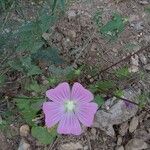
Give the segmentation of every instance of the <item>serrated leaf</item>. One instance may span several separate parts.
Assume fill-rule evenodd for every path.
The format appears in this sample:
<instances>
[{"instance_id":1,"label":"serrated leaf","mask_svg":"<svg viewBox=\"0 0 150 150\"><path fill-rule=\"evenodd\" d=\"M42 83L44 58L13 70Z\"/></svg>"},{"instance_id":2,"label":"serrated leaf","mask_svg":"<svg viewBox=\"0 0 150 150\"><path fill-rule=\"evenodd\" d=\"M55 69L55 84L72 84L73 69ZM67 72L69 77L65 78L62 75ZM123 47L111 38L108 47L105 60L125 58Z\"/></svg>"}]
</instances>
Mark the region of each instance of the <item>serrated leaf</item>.
<instances>
[{"instance_id":1,"label":"serrated leaf","mask_svg":"<svg viewBox=\"0 0 150 150\"><path fill-rule=\"evenodd\" d=\"M99 95L97 95L94 99L94 101L99 105L97 106L102 106L104 103L105 102L103 97Z\"/></svg>"},{"instance_id":2,"label":"serrated leaf","mask_svg":"<svg viewBox=\"0 0 150 150\"><path fill-rule=\"evenodd\" d=\"M42 127L38 126L39 127L32 127L31 132L32 136L39 140L39 142L43 143L41 144L47 144L45 145L52 143L56 137L57 135L56 129L54 128L49 131L51 132L48 132L47 128Z\"/></svg>"}]
</instances>

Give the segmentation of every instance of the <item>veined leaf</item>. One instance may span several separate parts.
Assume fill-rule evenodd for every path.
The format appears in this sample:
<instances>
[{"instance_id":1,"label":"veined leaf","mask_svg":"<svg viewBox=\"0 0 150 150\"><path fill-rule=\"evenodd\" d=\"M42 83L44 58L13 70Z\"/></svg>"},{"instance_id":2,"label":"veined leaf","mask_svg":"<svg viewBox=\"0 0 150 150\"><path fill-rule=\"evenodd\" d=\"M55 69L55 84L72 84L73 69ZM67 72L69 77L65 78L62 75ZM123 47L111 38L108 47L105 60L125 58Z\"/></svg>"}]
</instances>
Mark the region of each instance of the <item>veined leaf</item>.
<instances>
[{"instance_id":1,"label":"veined leaf","mask_svg":"<svg viewBox=\"0 0 150 150\"><path fill-rule=\"evenodd\" d=\"M97 95L94 99L94 101L99 105L97 106L102 106L103 105L105 101L104 102L104 98L99 95Z\"/></svg>"},{"instance_id":2,"label":"veined leaf","mask_svg":"<svg viewBox=\"0 0 150 150\"><path fill-rule=\"evenodd\" d=\"M33 137L34 137L39 140L42 144L47 144L45 145L52 143L55 138L56 138L57 134L56 129L54 128L50 128L52 129L48 131L48 129L40 126L36 126L38 127L32 127L31 132Z\"/></svg>"}]
</instances>

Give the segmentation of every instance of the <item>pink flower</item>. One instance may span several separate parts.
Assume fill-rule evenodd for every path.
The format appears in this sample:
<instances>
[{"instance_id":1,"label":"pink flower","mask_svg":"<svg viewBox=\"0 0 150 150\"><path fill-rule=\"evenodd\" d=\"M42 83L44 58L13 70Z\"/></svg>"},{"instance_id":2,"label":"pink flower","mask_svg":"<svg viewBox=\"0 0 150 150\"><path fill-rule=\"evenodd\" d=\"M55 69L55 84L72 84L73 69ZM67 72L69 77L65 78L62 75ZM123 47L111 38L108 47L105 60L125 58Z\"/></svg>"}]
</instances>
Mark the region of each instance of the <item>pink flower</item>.
<instances>
[{"instance_id":1,"label":"pink flower","mask_svg":"<svg viewBox=\"0 0 150 150\"><path fill-rule=\"evenodd\" d=\"M64 83L59 84L56 88L46 91L46 96L53 101L47 102L46 101L43 105L43 109L45 116L45 122L47 127L49 128L57 124L58 122L58 126L57 131L60 134L68 134L79 135L82 133L81 128L81 123L89 128L92 124L94 119L94 116L98 108L97 104L92 102L91 102L94 98L93 94L82 86L80 83L74 83L72 90L70 88L68 83L64 82Z\"/></svg>"}]
</instances>

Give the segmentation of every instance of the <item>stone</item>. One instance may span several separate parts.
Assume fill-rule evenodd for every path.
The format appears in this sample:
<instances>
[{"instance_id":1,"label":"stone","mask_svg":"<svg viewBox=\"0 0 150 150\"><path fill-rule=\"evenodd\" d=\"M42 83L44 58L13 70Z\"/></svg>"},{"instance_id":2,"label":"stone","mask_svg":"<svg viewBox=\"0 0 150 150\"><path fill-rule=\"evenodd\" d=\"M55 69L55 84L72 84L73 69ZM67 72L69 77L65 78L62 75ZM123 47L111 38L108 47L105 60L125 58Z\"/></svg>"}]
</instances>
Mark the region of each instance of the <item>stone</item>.
<instances>
[{"instance_id":1,"label":"stone","mask_svg":"<svg viewBox=\"0 0 150 150\"><path fill-rule=\"evenodd\" d=\"M75 11L74 10L70 10L67 12L68 18L69 19L74 19L77 15Z\"/></svg>"},{"instance_id":2,"label":"stone","mask_svg":"<svg viewBox=\"0 0 150 150\"><path fill-rule=\"evenodd\" d=\"M30 129L28 125L22 125L20 128L20 136L25 137L27 137L29 135Z\"/></svg>"},{"instance_id":3,"label":"stone","mask_svg":"<svg viewBox=\"0 0 150 150\"><path fill-rule=\"evenodd\" d=\"M83 147L79 142L75 143L69 142L71 143L67 143L60 146L60 150L82 150L83 148Z\"/></svg>"},{"instance_id":4,"label":"stone","mask_svg":"<svg viewBox=\"0 0 150 150\"><path fill-rule=\"evenodd\" d=\"M140 55L139 53L139 58L141 62L145 65L147 64L147 60L145 56L141 53Z\"/></svg>"},{"instance_id":5,"label":"stone","mask_svg":"<svg viewBox=\"0 0 150 150\"><path fill-rule=\"evenodd\" d=\"M138 118L139 117L133 117L130 123L129 128L129 132L131 132L131 133L135 131L139 123Z\"/></svg>"},{"instance_id":6,"label":"stone","mask_svg":"<svg viewBox=\"0 0 150 150\"><path fill-rule=\"evenodd\" d=\"M135 55L131 57L131 65L129 69L129 72L134 73L139 71L139 59L138 55Z\"/></svg>"},{"instance_id":7,"label":"stone","mask_svg":"<svg viewBox=\"0 0 150 150\"><path fill-rule=\"evenodd\" d=\"M120 136L118 136L117 143L117 145L121 145L122 143L122 137Z\"/></svg>"},{"instance_id":8,"label":"stone","mask_svg":"<svg viewBox=\"0 0 150 150\"><path fill-rule=\"evenodd\" d=\"M145 69L149 71L150 71L150 63L146 65L145 64L144 69Z\"/></svg>"},{"instance_id":9,"label":"stone","mask_svg":"<svg viewBox=\"0 0 150 150\"><path fill-rule=\"evenodd\" d=\"M124 147L122 146L118 147L117 146L115 150L124 150Z\"/></svg>"},{"instance_id":10,"label":"stone","mask_svg":"<svg viewBox=\"0 0 150 150\"><path fill-rule=\"evenodd\" d=\"M87 150L89 149L87 145L85 146L84 147L84 148L82 149Z\"/></svg>"},{"instance_id":11,"label":"stone","mask_svg":"<svg viewBox=\"0 0 150 150\"><path fill-rule=\"evenodd\" d=\"M146 141L150 140L150 133L149 133L144 129L138 129L136 130L135 130L134 134L134 138L142 139L142 140Z\"/></svg>"},{"instance_id":12,"label":"stone","mask_svg":"<svg viewBox=\"0 0 150 150\"><path fill-rule=\"evenodd\" d=\"M107 135L114 137L115 136L115 132L113 128L113 125L117 125L122 123L128 120L133 117L137 113L138 109L138 106L134 105L134 107L132 109L128 108L125 107L125 102L121 100L120 100L112 106L107 112L103 110L98 110L96 114L95 120L93 126L99 128L104 131L105 131ZM127 89L123 91L124 95L124 98L129 99L133 101L136 101L136 97L138 93L137 91L129 89Z\"/></svg>"},{"instance_id":13,"label":"stone","mask_svg":"<svg viewBox=\"0 0 150 150\"><path fill-rule=\"evenodd\" d=\"M148 148L148 147L147 143L142 140L143 139L139 139L133 138L135 139L131 139L127 144L126 143L125 150L143 150Z\"/></svg>"},{"instance_id":14,"label":"stone","mask_svg":"<svg viewBox=\"0 0 150 150\"><path fill-rule=\"evenodd\" d=\"M139 3L143 5L145 5L149 4L148 0L140 0Z\"/></svg>"},{"instance_id":15,"label":"stone","mask_svg":"<svg viewBox=\"0 0 150 150\"><path fill-rule=\"evenodd\" d=\"M28 142L23 139L21 139L18 150L31 150L31 147L29 143L26 143Z\"/></svg>"},{"instance_id":16,"label":"stone","mask_svg":"<svg viewBox=\"0 0 150 150\"><path fill-rule=\"evenodd\" d=\"M90 138L93 140L97 139L96 138L96 129L94 128L91 129L91 134Z\"/></svg>"},{"instance_id":17,"label":"stone","mask_svg":"<svg viewBox=\"0 0 150 150\"><path fill-rule=\"evenodd\" d=\"M129 126L128 122L123 122L125 123L122 123L119 129L119 133L122 137L123 136L127 133Z\"/></svg>"}]
</instances>

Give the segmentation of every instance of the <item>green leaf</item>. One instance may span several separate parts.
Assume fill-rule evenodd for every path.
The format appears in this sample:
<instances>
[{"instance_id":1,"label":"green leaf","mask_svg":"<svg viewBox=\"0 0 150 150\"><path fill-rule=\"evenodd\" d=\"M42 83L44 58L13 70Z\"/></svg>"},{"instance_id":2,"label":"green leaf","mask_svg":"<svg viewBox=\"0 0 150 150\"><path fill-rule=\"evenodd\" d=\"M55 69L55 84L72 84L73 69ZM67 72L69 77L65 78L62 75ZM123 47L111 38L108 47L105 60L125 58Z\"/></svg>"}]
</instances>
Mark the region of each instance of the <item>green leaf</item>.
<instances>
[{"instance_id":1,"label":"green leaf","mask_svg":"<svg viewBox=\"0 0 150 150\"><path fill-rule=\"evenodd\" d=\"M145 7L145 12L150 13L150 7L146 8Z\"/></svg>"},{"instance_id":2,"label":"green leaf","mask_svg":"<svg viewBox=\"0 0 150 150\"><path fill-rule=\"evenodd\" d=\"M130 75L130 73L128 67L125 67L118 69L114 72L117 77L121 79L127 77L131 76Z\"/></svg>"},{"instance_id":3,"label":"green leaf","mask_svg":"<svg viewBox=\"0 0 150 150\"><path fill-rule=\"evenodd\" d=\"M99 11L96 11L94 15L93 20L94 21L96 25L99 29L99 31L102 26L102 12L98 10Z\"/></svg>"},{"instance_id":4,"label":"green leaf","mask_svg":"<svg viewBox=\"0 0 150 150\"><path fill-rule=\"evenodd\" d=\"M101 81L96 83L95 87L99 89L100 90L104 90L105 91L109 90L113 88L114 90L115 84L113 81L108 81L110 80L106 81Z\"/></svg>"},{"instance_id":5,"label":"green leaf","mask_svg":"<svg viewBox=\"0 0 150 150\"><path fill-rule=\"evenodd\" d=\"M28 76L30 76L42 74L42 70L37 66L33 65L29 68L31 69L28 69L27 77Z\"/></svg>"},{"instance_id":6,"label":"green leaf","mask_svg":"<svg viewBox=\"0 0 150 150\"><path fill-rule=\"evenodd\" d=\"M29 97L23 97L21 98L17 98L15 99L16 103L17 106L21 114L22 115L26 122L32 126L34 125L34 122L32 121L36 116L37 112L41 109L36 107L34 108L33 109L32 105L38 102L38 98L37 100L33 100L32 98L26 99Z\"/></svg>"},{"instance_id":7,"label":"green leaf","mask_svg":"<svg viewBox=\"0 0 150 150\"><path fill-rule=\"evenodd\" d=\"M57 135L56 129L54 128L51 129L50 132L46 129L48 128L41 127L39 126L37 127L32 127L31 132L32 136L39 140L39 142L43 143L41 144L47 144L45 145L50 144L53 142Z\"/></svg>"},{"instance_id":8,"label":"green leaf","mask_svg":"<svg viewBox=\"0 0 150 150\"><path fill-rule=\"evenodd\" d=\"M38 51L38 52L33 55L32 56L35 61L40 61L38 60L46 62L50 62L57 65L64 63L63 62L62 58L59 56L59 52L58 49L54 48L49 48L45 49L42 49Z\"/></svg>"},{"instance_id":9,"label":"green leaf","mask_svg":"<svg viewBox=\"0 0 150 150\"><path fill-rule=\"evenodd\" d=\"M2 86L5 82L6 77L3 75L1 76L0 77L0 86Z\"/></svg>"},{"instance_id":10,"label":"green leaf","mask_svg":"<svg viewBox=\"0 0 150 150\"><path fill-rule=\"evenodd\" d=\"M10 66L12 68L18 71L24 72L24 70L21 63L19 59L17 59L13 61L9 61L8 63Z\"/></svg>"},{"instance_id":11,"label":"green leaf","mask_svg":"<svg viewBox=\"0 0 150 150\"><path fill-rule=\"evenodd\" d=\"M123 90L119 90L121 89L117 90L113 93L117 96L120 97L122 97L124 95Z\"/></svg>"},{"instance_id":12,"label":"green leaf","mask_svg":"<svg viewBox=\"0 0 150 150\"><path fill-rule=\"evenodd\" d=\"M105 102L103 97L99 95L96 95L95 99L94 97L94 101L99 105L97 106L102 106L104 103Z\"/></svg>"},{"instance_id":13,"label":"green leaf","mask_svg":"<svg viewBox=\"0 0 150 150\"><path fill-rule=\"evenodd\" d=\"M34 92L33 91L37 93L41 93L42 92L42 88L41 87L37 82L37 81L34 80L30 83L26 83L25 88L26 90L30 91Z\"/></svg>"},{"instance_id":14,"label":"green leaf","mask_svg":"<svg viewBox=\"0 0 150 150\"><path fill-rule=\"evenodd\" d=\"M120 33L124 30L126 22L127 22L125 18L122 18L122 16L118 14L115 13L113 16L112 20L111 20L105 25L100 29L101 34L105 37L111 40L113 40L117 38Z\"/></svg>"}]
</instances>

